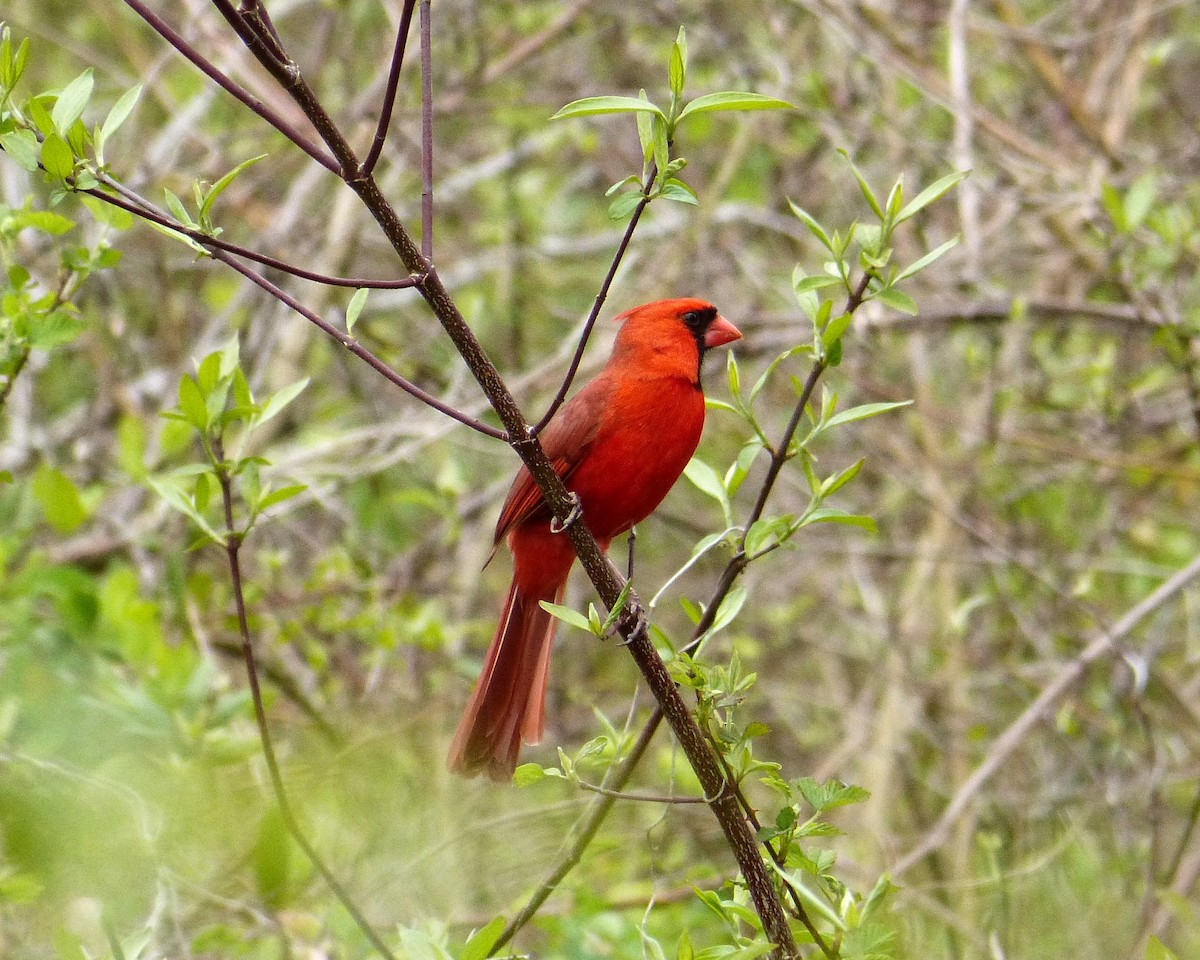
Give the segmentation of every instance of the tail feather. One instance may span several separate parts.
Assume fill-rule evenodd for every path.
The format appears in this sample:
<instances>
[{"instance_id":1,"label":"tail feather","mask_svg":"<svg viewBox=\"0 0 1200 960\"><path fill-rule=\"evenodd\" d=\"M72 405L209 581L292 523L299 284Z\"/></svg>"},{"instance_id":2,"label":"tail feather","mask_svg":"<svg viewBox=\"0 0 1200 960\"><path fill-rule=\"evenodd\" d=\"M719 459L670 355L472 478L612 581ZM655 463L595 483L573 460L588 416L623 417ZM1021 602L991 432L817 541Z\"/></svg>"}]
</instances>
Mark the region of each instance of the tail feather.
<instances>
[{"instance_id":1,"label":"tail feather","mask_svg":"<svg viewBox=\"0 0 1200 960\"><path fill-rule=\"evenodd\" d=\"M472 777L485 769L494 781L509 781L516 766L522 741L535 744L541 738L544 722L544 707L549 661L555 622L552 616L540 607L540 600L560 602L565 584L528 595L513 582L481 673L456 732L447 765L452 772Z\"/></svg>"}]
</instances>

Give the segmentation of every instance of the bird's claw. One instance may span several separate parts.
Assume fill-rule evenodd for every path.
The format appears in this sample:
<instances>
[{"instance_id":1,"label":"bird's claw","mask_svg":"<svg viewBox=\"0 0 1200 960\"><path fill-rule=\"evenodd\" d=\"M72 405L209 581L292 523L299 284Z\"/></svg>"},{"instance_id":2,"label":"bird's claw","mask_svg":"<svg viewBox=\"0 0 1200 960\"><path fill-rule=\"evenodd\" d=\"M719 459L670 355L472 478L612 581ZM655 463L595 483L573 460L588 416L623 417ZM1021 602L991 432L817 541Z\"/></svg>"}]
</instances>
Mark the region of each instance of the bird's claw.
<instances>
[{"instance_id":1,"label":"bird's claw","mask_svg":"<svg viewBox=\"0 0 1200 960\"><path fill-rule=\"evenodd\" d=\"M623 634L628 629L630 633L621 640L619 645L628 646L640 639L646 639L648 635L648 622L643 609L637 601L631 601L628 611L624 612L618 622L618 629Z\"/></svg>"},{"instance_id":2,"label":"bird's claw","mask_svg":"<svg viewBox=\"0 0 1200 960\"><path fill-rule=\"evenodd\" d=\"M560 522L557 517L552 517L550 523L550 529L552 533L559 534L564 532L582 517L582 505L579 496L573 492L569 492L569 498L571 505L571 509L565 520Z\"/></svg>"}]
</instances>

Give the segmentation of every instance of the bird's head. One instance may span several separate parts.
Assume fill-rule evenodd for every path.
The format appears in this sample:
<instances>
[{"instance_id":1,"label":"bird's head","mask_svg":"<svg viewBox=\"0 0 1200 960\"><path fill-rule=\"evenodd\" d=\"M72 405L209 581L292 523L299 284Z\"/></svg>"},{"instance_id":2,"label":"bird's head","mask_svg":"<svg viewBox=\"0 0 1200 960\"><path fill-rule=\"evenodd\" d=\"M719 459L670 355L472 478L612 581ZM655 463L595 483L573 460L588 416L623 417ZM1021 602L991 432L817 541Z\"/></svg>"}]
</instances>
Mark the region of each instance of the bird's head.
<instances>
[{"instance_id":1,"label":"bird's head","mask_svg":"<svg viewBox=\"0 0 1200 960\"><path fill-rule=\"evenodd\" d=\"M742 335L735 326L719 314L715 306L699 298L678 298L651 302L631 309L615 318L624 325L617 337L614 356L648 367L661 368L665 365L676 366L699 384L699 370L706 350L739 340Z\"/></svg>"}]
</instances>

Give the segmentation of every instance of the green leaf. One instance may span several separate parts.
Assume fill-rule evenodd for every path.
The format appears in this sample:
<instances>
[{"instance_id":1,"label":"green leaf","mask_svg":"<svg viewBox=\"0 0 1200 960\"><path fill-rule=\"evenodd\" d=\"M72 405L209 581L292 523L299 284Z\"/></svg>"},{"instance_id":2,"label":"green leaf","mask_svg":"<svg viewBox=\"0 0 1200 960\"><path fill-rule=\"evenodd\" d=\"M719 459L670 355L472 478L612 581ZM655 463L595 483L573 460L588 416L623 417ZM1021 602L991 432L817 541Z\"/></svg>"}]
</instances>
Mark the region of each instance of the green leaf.
<instances>
[{"instance_id":1,"label":"green leaf","mask_svg":"<svg viewBox=\"0 0 1200 960\"><path fill-rule=\"evenodd\" d=\"M505 920L503 916L497 916L486 925L473 933L469 938L463 950L459 955L458 960L486 960L491 955L494 945L505 928ZM525 764L515 770L513 781L515 785L522 786L527 784L517 784L517 777L522 769L534 765L541 774L541 768L534 764Z\"/></svg>"},{"instance_id":2,"label":"green leaf","mask_svg":"<svg viewBox=\"0 0 1200 960\"><path fill-rule=\"evenodd\" d=\"M868 516L852 514L837 508L821 507L806 515L800 522L801 527L819 523L834 523L858 527L872 533L877 533L878 529L874 519Z\"/></svg>"},{"instance_id":3,"label":"green leaf","mask_svg":"<svg viewBox=\"0 0 1200 960\"><path fill-rule=\"evenodd\" d=\"M257 419L258 424L264 423L277 415L292 402L307 386L311 379L306 377L280 389L266 401L262 412Z\"/></svg>"},{"instance_id":4,"label":"green leaf","mask_svg":"<svg viewBox=\"0 0 1200 960\"><path fill-rule=\"evenodd\" d=\"M61 235L69 231L76 225L74 220L52 211L38 210L24 210L13 214L13 219L20 227L29 227L51 235Z\"/></svg>"},{"instance_id":5,"label":"green leaf","mask_svg":"<svg viewBox=\"0 0 1200 960\"><path fill-rule=\"evenodd\" d=\"M32 347L45 350L70 342L77 338L85 327L85 323L77 314L65 309L60 309L32 321L29 333L29 343Z\"/></svg>"},{"instance_id":6,"label":"green leaf","mask_svg":"<svg viewBox=\"0 0 1200 960\"><path fill-rule=\"evenodd\" d=\"M957 235L927 253L902 271L895 278L893 283L897 283L914 275L929 266L958 244L960 237Z\"/></svg>"},{"instance_id":7,"label":"green leaf","mask_svg":"<svg viewBox=\"0 0 1200 960\"><path fill-rule=\"evenodd\" d=\"M609 187L605 192L605 196L611 196L627 186L640 184L640 180L636 175L631 175L619 181ZM639 123L641 119L643 115L639 115ZM646 123L650 123L649 119L647 119Z\"/></svg>"},{"instance_id":8,"label":"green leaf","mask_svg":"<svg viewBox=\"0 0 1200 960\"><path fill-rule=\"evenodd\" d=\"M649 101L627 96L601 96L582 99L570 102L549 118L555 120L576 117L606 114L648 112L657 115L665 121L666 117L661 109Z\"/></svg>"},{"instance_id":9,"label":"green leaf","mask_svg":"<svg viewBox=\"0 0 1200 960\"><path fill-rule=\"evenodd\" d=\"M882 207L864 176L851 159L849 153L842 148L837 151L846 159L857 181L861 191L869 206L878 218L883 221L885 217Z\"/></svg>"},{"instance_id":10,"label":"green leaf","mask_svg":"<svg viewBox=\"0 0 1200 960\"><path fill-rule=\"evenodd\" d=\"M122 95L111 108L102 125L99 140L101 145L106 142L127 119L140 97L143 88L141 84L137 84Z\"/></svg>"},{"instance_id":11,"label":"green leaf","mask_svg":"<svg viewBox=\"0 0 1200 960\"><path fill-rule=\"evenodd\" d=\"M215 201L220 195L244 170L266 158L267 154L261 154L244 161L217 180L207 192L199 207L199 219L204 222L208 216Z\"/></svg>"},{"instance_id":12,"label":"green leaf","mask_svg":"<svg viewBox=\"0 0 1200 960\"><path fill-rule=\"evenodd\" d=\"M873 417L889 411L911 405L912 401L870 403L857 406L848 409L834 415L825 423L826 427L831 427L841 424Z\"/></svg>"},{"instance_id":13,"label":"green leaf","mask_svg":"<svg viewBox=\"0 0 1200 960\"><path fill-rule=\"evenodd\" d=\"M292 853L292 841L282 816L276 807L270 807L259 825L258 835L252 850L252 865L258 894L264 902L276 908L284 906L288 898Z\"/></svg>"},{"instance_id":14,"label":"green leaf","mask_svg":"<svg viewBox=\"0 0 1200 960\"><path fill-rule=\"evenodd\" d=\"M681 26L672 48L669 65L669 84L673 97L677 100L681 98L684 88L686 75L687 47L684 27Z\"/></svg>"},{"instance_id":15,"label":"green leaf","mask_svg":"<svg viewBox=\"0 0 1200 960\"><path fill-rule=\"evenodd\" d=\"M1147 943L1145 953L1145 960L1176 960L1175 954L1169 949L1155 936L1151 936Z\"/></svg>"},{"instance_id":16,"label":"green leaf","mask_svg":"<svg viewBox=\"0 0 1200 960\"><path fill-rule=\"evenodd\" d=\"M352 334L353 328L361 312L367 301L370 292L368 288L359 288L354 293L348 305L346 312L346 325L348 334Z\"/></svg>"},{"instance_id":17,"label":"green leaf","mask_svg":"<svg viewBox=\"0 0 1200 960\"><path fill-rule=\"evenodd\" d=\"M695 205L699 205L699 200L694 190L684 182L676 178L668 178L659 194L663 199Z\"/></svg>"},{"instance_id":18,"label":"green leaf","mask_svg":"<svg viewBox=\"0 0 1200 960\"><path fill-rule=\"evenodd\" d=\"M202 433L207 430L209 423L207 407L204 396L199 385L195 379L189 375L184 375L179 382L178 393L179 409L189 424Z\"/></svg>"},{"instance_id":19,"label":"green leaf","mask_svg":"<svg viewBox=\"0 0 1200 960\"><path fill-rule=\"evenodd\" d=\"M255 507L256 512L262 512L275 505L294 497L308 489L308 484L291 484L263 495Z\"/></svg>"},{"instance_id":20,"label":"green leaf","mask_svg":"<svg viewBox=\"0 0 1200 960\"><path fill-rule=\"evenodd\" d=\"M797 295L833 286L843 285L843 280L839 277L826 274L806 275L801 271L793 273L793 287Z\"/></svg>"},{"instance_id":21,"label":"green leaf","mask_svg":"<svg viewBox=\"0 0 1200 960\"><path fill-rule=\"evenodd\" d=\"M521 764L515 768L512 780L513 785L519 787L526 787L545 779L547 775L545 771L540 765L533 762Z\"/></svg>"},{"instance_id":22,"label":"green leaf","mask_svg":"<svg viewBox=\"0 0 1200 960\"><path fill-rule=\"evenodd\" d=\"M588 617L569 607L543 600L538 602L541 607L557 619L571 626L592 633L592 625Z\"/></svg>"},{"instance_id":23,"label":"green leaf","mask_svg":"<svg viewBox=\"0 0 1200 960\"><path fill-rule=\"evenodd\" d=\"M684 469L684 476L700 491L715 499L725 507L728 503L727 492L717 472L708 464L697 458L692 458Z\"/></svg>"},{"instance_id":24,"label":"green leaf","mask_svg":"<svg viewBox=\"0 0 1200 960\"><path fill-rule=\"evenodd\" d=\"M688 103L678 117L678 122L691 115L719 111L749 111L783 109L796 109L793 105L783 100L752 92L723 91L699 97Z\"/></svg>"},{"instance_id":25,"label":"green leaf","mask_svg":"<svg viewBox=\"0 0 1200 960\"><path fill-rule=\"evenodd\" d=\"M51 133L46 136L41 145L40 160L42 165L51 176L61 180L65 179L71 175L74 169L74 154L64 138L56 133Z\"/></svg>"},{"instance_id":26,"label":"green leaf","mask_svg":"<svg viewBox=\"0 0 1200 960\"><path fill-rule=\"evenodd\" d=\"M30 130L23 129L19 129L0 133L0 147L19 167L27 172L37 171L40 148L36 135Z\"/></svg>"},{"instance_id":27,"label":"green leaf","mask_svg":"<svg viewBox=\"0 0 1200 960\"><path fill-rule=\"evenodd\" d=\"M222 359L220 352L214 351L206 356L197 367L196 379L202 394L206 398L214 391L220 378Z\"/></svg>"},{"instance_id":28,"label":"green leaf","mask_svg":"<svg viewBox=\"0 0 1200 960\"><path fill-rule=\"evenodd\" d=\"M44 890L44 885L34 874L24 873L13 873L0 877L0 902L6 902L10 904L19 905L30 903L38 898Z\"/></svg>"},{"instance_id":29,"label":"green leaf","mask_svg":"<svg viewBox=\"0 0 1200 960\"><path fill-rule=\"evenodd\" d=\"M622 220L630 216L643 200L642 193L631 191L618 195L609 207L608 214L611 219L618 221Z\"/></svg>"},{"instance_id":30,"label":"green leaf","mask_svg":"<svg viewBox=\"0 0 1200 960\"><path fill-rule=\"evenodd\" d=\"M824 229L813 216L789 199L789 206L793 213L819 241L829 252L835 252L832 242Z\"/></svg>"},{"instance_id":31,"label":"green leaf","mask_svg":"<svg viewBox=\"0 0 1200 960\"><path fill-rule=\"evenodd\" d=\"M896 224L902 223L945 194L957 184L969 176L971 171L967 170L952 173L939 179L923 190L909 203L901 209L895 220Z\"/></svg>"},{"instance_id":32,"label":"green leaf","mask_svg":"<svg viewBox=\"0 0 1200 960\"><path fill-rule=\"evenodd\" d=\"M821 489L821 496L826 497L830 496L851 480L857 475L865 461L861 457L857 462L824 482Z\"/></svg>"},{"instance_id":33,"label":"green leaf","mask_svg":"<svg viewBox=\"0 0 1200 960\"><path fill-rule=\"evenodd\" d=\"M177 221L187 227L192 228L196 226L195 222L187 211L183 203L178 196L168 189L164 189L164 195L166 204L171 213Z\"/></svg>"},{"instance_id":34,"label":"green leaf","mask_svg":"<svg viewBox=\"0 0 1200 960\"><path fill-rule=\"evenodd\" d=\"M863 788L833 779L819 782L809 776L795 780L795 788L813 808L819 812L823 812L846 805L864 802L870 797L870 793Z\"/></svg>"},{"instance_id":35,"label":"green leaf","mask_svg":"<svg viewBox=\"0 0 1200 960\"><path fill-rule=\"evenodd\" d=\"M70 82L60 93L50 114L56 131L65 137L72 126L80 117L90 98L94 84L92 68L89 68Z\"/></svg>"},{"instance_id":36,"label":"green leaf","mask_svg":"<svg viewBox=\"0 0 1200 960\"><path fill-rule=\"evenodd\" d=\"M918 306L911 296L894 287L888 287L874 293L873 298L898 311L911 316L918 315Z\"/></svg>"},{"instance_id":37,"label":"green leaf","mask_svg":"<svg viewBox=\"0 0 1200 960\"><path fill-rule=\"evenodd\" d=\"M839 342L851 324L853 315L849 312L845 312L828 321L821 335L821 345L827 351Z\"/></svg>"},{"instance_id":38,"label":"green leaf","mask_svg":"<svg viewBox=\"0 0 1200 960\"><path fill-rule=\"evenodd\" d=\"M1158 189L1156 174L1152 171L1147 171L1135 180L1125 195L1124 202L1126 229L1131 232L1141 225L1152 208L1156 198Z\"/></svg>"},{"instance_id":39,"label":"green leaf","mask_svg":"<svg viewBox=\"0 0 1200 960\"><path fill-rule=\"evenodd\" d=\"M87 518L77 487L63 473L44 462L34 473L31 483L31 492L41 508L46 519L57 532L64 534L72 532Z\"/></svg>"},{"instance_id":40,"label":"green leaf","mask_svg":"<svg viewBox=\"0 0 1200 960\"><path fill-rule=\"evenodd\" d=\"M744 605L748 597L748 589L743 585L739 584L730 590L722 600L712 624L708 632L710 636L725 628L734 620Z\"/></svg>"}]
</instances>

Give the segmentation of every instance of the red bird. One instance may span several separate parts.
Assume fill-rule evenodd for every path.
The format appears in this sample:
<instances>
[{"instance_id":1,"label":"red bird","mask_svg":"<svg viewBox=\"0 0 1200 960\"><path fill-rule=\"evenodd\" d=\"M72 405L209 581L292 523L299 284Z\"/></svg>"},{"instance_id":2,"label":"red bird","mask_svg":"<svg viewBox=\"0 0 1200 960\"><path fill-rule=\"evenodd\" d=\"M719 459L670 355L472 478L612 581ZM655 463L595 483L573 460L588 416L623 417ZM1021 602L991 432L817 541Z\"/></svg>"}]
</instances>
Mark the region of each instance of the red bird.
<instances>
[{"instance_id":1,"label":"red bird","mask_svg":"<svg viewBox=\"0 0 1200 960\"><path fill-rule=\"evenodd\" d=\"M699 442L706 413L699 375L705 350L740 339L741 333L704 300L685 298L659 301L633 308L616 319L623 322L610 359L601 373L558 411L539 436L543 449L567 488L578 497L584 521L604 551L611 540L651 514L680 476ZM495 544L505 539L514 559L513 580L480 676L456 732L448 761L449 770L471 777L485 769L497 781L511 780L522 742L537 743L542 735L549 660L555 622L538 601L560 602L576 552L565 534L551 532L551 514L526 468L520 468L499 516Z\"/></svg>"}]
</instances>

